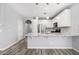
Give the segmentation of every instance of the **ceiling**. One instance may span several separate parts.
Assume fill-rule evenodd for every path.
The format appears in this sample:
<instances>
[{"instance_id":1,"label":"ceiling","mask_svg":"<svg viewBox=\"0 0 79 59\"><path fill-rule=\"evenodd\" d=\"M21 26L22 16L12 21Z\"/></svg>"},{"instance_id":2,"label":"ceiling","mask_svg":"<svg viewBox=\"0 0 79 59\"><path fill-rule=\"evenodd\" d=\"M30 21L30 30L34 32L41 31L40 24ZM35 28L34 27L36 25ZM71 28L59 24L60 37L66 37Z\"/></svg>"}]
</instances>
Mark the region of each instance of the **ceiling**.
<instances>
[{"instance_id":1,"label":"ceiling","mask_svg":"<svg viewBox=\"0 0 79 59\"><path fill-rule=\"evenodd\" d=\"M63 8L71 4L69 3L11 3L13 4L10 3L9 5L18 12L25 17L50 17L57 13L59 11Z\"/></svg>"}]
</instances>

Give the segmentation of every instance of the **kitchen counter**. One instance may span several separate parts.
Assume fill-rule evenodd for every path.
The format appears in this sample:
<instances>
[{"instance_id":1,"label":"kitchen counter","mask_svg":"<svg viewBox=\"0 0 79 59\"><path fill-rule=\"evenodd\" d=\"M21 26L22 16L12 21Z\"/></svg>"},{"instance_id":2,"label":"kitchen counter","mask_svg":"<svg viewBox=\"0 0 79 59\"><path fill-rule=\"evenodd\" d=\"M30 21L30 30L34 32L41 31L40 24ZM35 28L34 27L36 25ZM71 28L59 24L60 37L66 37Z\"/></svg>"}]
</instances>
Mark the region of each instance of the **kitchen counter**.
<instances>
[{"instance_id":1,"label":"kitchen counter","mask_svg":"<svg viewBox=\"0 0 79 59\"><path fill-rule=\"evenodd\" d=\"M75 33L77 34L73 34L69 33L71 34L65 33L66 34L62 33L45 33L47 34L37 33L35 34L33 33L29 34L24 35L26 36L79 36L79 34Z\"/></svg>"}]
</instances>

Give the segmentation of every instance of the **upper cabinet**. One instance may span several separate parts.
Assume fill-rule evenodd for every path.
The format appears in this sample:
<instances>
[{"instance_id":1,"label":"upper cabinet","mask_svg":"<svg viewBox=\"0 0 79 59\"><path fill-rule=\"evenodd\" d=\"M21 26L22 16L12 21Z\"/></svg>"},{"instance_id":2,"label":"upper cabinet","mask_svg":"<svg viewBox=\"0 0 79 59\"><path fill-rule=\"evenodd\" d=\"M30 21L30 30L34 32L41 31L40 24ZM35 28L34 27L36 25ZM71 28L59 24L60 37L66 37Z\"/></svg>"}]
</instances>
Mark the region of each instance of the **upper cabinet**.
<instances>
[{"instance_id":1,"label":"upper cabinet","mask_svg":"<svg viewBox=\"0 0 79 59\"><path fill-rule=\"evenodd\" d=\"M58 27L71 27L71 10L69 9L65 9L65 10L58 15L58 16L53 19L53 23L56 22L58 22Z\"/></svg>"}]
</instances>

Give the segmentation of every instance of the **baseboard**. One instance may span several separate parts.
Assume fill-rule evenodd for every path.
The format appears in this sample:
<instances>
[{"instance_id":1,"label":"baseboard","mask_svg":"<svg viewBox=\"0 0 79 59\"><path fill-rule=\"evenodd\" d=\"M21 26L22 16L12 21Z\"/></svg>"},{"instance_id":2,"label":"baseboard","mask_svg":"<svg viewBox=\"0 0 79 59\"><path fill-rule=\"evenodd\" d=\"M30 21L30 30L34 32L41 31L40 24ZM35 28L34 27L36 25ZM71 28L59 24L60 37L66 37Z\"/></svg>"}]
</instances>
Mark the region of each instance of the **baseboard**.
<instances>
[{"instance_id":1,"label":"baseboard","mask_svg":"<svg viewBox=\"0 0 79 59\"><path fill-rule=\"evenodd\" d=\"M75 51L79 52L79 49L73 48Z\"/></svg>"},{"instance_id":2,"label":"baseboard","mask_svg":"<svg viewBox=\"0 0 79 59\"><path fill-rule=\"evenodd\" d=\"M0 51L3 51L16 44L22 40L24 40L22 39L20 40L18 40L11 44L4 48L0 48Z\"/></svg>"},{"instance_id":3,"label":"baseboard","mask_svg":"<svg viewBox=\"0 0 79 59\"><path fill-rule=\"evenodd\" d=\"M26 47L29 49L72 49L72 47Z\"/></svg>"}]
</instances>

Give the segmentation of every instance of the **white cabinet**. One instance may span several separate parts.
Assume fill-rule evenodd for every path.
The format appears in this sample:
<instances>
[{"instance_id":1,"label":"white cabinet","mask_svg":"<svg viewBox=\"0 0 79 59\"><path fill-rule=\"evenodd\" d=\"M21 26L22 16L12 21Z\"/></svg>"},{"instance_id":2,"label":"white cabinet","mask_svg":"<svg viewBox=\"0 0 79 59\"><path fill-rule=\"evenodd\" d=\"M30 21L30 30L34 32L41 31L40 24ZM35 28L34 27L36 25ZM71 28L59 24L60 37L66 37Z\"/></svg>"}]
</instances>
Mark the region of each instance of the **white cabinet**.
<instances>
[{"instance_id":1,"label":"white cabinet","mask_svg":"<svg viewBox=\"0 0 79 59\"><path fill-rule=\"evenodd\" d=\"M38 34L38 20L37 19L33 19L32 22L32 33L34 34Z\"/></svg>"},{"instance_id":2,"label":"white cabinet","mask_svg":"<svg viewBox=\"0 0 79 59\"><path fill-rule=\"evenodd\" d=\"M65 10L58 15L58 16L53 19L53 23L56 22L58 22L58 27L71 27L71 10L69 9L67 9Z\"/></svg>"}]
</instances>

